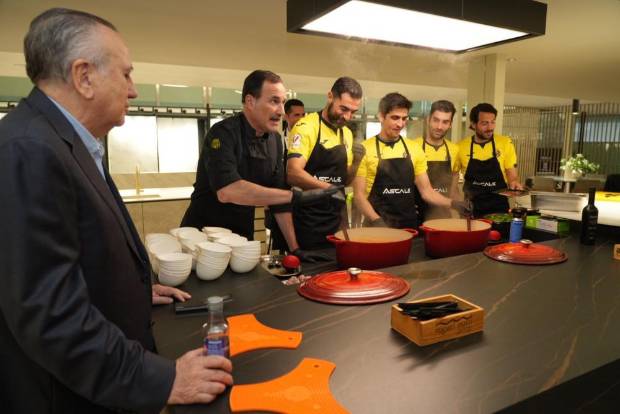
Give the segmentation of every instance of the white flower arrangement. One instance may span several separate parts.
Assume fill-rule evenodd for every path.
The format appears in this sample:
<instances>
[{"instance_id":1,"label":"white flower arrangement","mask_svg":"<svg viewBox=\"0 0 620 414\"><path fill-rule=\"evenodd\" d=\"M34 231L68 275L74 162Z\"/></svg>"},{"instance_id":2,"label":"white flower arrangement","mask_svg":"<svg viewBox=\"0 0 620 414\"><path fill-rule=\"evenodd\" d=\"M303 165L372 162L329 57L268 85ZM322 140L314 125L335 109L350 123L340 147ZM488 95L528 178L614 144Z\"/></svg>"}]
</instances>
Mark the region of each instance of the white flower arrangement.
<instances>
[{"instance_id":1,"label":"white flower arrangement","mask_svg":"<svg viewBox=\"0 0 620 414\"><path fill-rule=\"evenodd\" d=\"M560 164L560 170L570 173L577 176L583 175L587 173L593 173L597 172L601 165L588 161L583 155L578 153L573 157L566 159L561 159Z\"/></svg>"}]
</instances>

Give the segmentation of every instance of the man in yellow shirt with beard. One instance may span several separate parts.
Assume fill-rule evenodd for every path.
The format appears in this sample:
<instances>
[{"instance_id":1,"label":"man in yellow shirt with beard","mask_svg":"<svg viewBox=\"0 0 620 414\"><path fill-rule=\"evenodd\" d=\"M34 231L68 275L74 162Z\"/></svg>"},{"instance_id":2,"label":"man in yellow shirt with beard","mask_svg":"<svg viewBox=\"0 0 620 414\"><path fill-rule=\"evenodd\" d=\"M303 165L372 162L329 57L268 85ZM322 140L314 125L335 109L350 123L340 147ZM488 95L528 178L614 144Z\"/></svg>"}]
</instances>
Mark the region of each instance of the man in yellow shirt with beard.
<instances>
[{"instance_id":1,"label":"man in yellow shirt with beard","mask_svg":"<svg viewBox=\"0 0 620 414\"><path fill-rule=\"evenodd\" d=\"M440 100L432 103L427 122L427 131L424 137L419 137L414 140L415 144L419 146L426 157L428 169L427 173L431 184L434 190L443 195L454 199L458 197L458 175L459 169L458 146L445 138L448 131L451 127L456 110L452 102L445 100ZM437 207L431 208L422 200L418 200L419 211L424 219L435 218L450 218L451 214L449 209Z\"/></svg>"},{"instance_id":2,"label":"man in yellow shirt with beard","mask_svg":"<svg viewBox=\"0 0 620 414\"><path fill-rule=\"evenodd\" d=\"M467 211L467 203L450 199L433 190L427 174L427 164L424 154L419 146L414 145L413 141L400 135L408 120L411 101L399 93L390 93L382 98L379 104L379 119L381 123L381 131L377 136L367 139L363 144L367 152L362 160L353 183L355 205L362 212L366 223L372 226L386 226L398 228L408 227L413 228L418 226L414 186L417 187L422 197L427 203L447 208L453 207L463 214Z\"/></svg>"},{"instance_id":3,"label":"man in yellow shirt with beard","mask_svg":"<svg viewBox=\"0 0 620 414\"><path fill-rule=\"evenodd\" d=\"M459 158L462 172L466 175L463 189L465 196L473 201L473 212L475 217L481 217L487 214L496 213L506 213L509 209L508 199L496 192L503 189L524 189L518 178L516 150L510 137L494 134L497 111L491 104L481 103L472 108L470 115L470 129L474 130L474 135L459 142Z\"/></svg>"}]
</instances>

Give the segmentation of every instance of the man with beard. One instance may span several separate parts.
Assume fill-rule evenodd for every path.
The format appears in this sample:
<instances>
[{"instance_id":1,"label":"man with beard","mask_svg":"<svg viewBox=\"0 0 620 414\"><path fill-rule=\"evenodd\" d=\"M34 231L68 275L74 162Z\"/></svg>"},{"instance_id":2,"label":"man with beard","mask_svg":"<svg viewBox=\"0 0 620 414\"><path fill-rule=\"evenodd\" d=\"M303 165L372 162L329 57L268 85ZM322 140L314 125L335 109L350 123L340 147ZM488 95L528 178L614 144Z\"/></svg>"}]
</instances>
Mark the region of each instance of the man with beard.
<instances>
[{"instance_id":1,"label":"man with beard","mask_svg":"<svg viewBox=\"0 0 620 414\"><path fill-rule=\"evenodd\" d=\"M518 177L516 152L510 137L494 134L495 123L497 111L491 104L481 103L472 108L470 115L470 127L475 133L470 137L462 140L459 144L459 154L461 170L465 175L464 191L465 197L472 200L474 207L474 216L479 217L493 213L505 213L510 209L507 198L496 193L499 190L508 188L513 189L523 189Z\"/></svg>"},{"instance_id":2,"label":"man with beard","mask_svg":"<svg viewBox=\"0 0 620 414\"><path fill-rule=\"evenodd\" d=\"M207 226L219 226L227 228L251 240L254 235L254 216L255 206L269 206L290 250L302 260L311 261L321 258L299 249L292 224L291 205L300 205L319 202L337 192L338 188L319 189L305 192L298 190L291 191L287 189L284 176L283 152L282 141L278 132L283 113L286 91L281 78L273 72L262 70L255 70L245 79L242 92L243 111L214 125L207 134L198 163L196 179L190 204L180 225L200 228Z\"/></svg>"},{"instance_id":3,"label":"man with beard","mask_svg":"<svg viewBox=\"0 0 620 414\"><path fill-rule=\"evenodd\" d=\"M427 172L431 185L435 191L447 197L454 199L458 197L458 146L444 138L451 126L456 110L452 102L445 100L440 100L432 103L429 115L427 119L427 129L425 137L419 137L413 142L420 147L425 154L428 168ZM423 220L433 218L447 218L452 217L448 208L431 207L420 198L419 202L419 211Z\"/></svg>"},{"instance_id":4,"label":"man with beard","mask_svg":"<svg viewBox=\"0 0 620 414\"><path fill-rule=\"evenodd\" d=\"M355 80L349 77L340 77L333 85L327 96L327 103L322 111L309 114L298 121L288 137L287 177L289 184L305 189L327 189L348 184L353 178L365 151L361 144L354 144L352 131L345 125L361 105L362 93L361 85ZM296 232L300 246L304 249L318 249L330 246L325 237L335 232L340 226L343 203L331 198L330 201L306 207L293 209L293 218Z\"/></svg>"},{"instance_id":5,"label":"man with beard","mask_svg":"<svg viewBox=\"0 0 620 414\"><path fill-rule=\"evenodd\" d=\"M433 190L427 174L427 163L422 149L411 140L400 135L408 120L412 102L399 93L389 93L380 100L378 116L381 123L381 131L377 136L367 139L363 144L366 150L353 184L355 204L364 216L366 222L371 226L386 226L398 228L415 228L418 224L415 187L423 199L430 204L436 205L446 209L452 207L458 209L462 214L466 209L466 203L459 201L453 201Z\"/></svg>"}]
</instances>

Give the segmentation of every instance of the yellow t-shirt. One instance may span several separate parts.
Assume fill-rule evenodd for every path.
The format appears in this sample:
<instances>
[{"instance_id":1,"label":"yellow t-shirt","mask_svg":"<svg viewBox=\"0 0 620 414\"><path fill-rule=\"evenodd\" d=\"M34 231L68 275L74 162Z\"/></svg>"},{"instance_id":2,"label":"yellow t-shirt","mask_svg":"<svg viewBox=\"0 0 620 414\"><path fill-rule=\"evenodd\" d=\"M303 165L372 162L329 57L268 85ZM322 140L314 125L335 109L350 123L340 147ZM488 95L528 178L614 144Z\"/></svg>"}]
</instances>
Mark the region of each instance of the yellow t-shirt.
<instances>
[{"instance_id":1,"label":"yellow t-shirt","mask_svg":"<svg viewBox=\"0 0 620 414\"><path fill-rule=\"evenodd\" d=\"M494 135L496 154L505 181L507 182L506 169L517 167L517 158L515 148L510 137L499 135ZM472 138L471 136L459 142L459 161L462 174L466 172L470 157L470 146ZM492 158L493 148L491 140L483 146L474 142L473 149L473 158L482 161Z\"/></svg>"},{"instance_id":2,"label":"yellow t-shirt","mask_svg":"<svg viewBox=\"0 0 620 414\"><path fill-rule=\"evenodd\" d=\"M414 175L419 175L427 171L426 157L419 146L414 145L413 140L404 137L392 146L388 145L379 140L379 149L382 159L406 158L406 152L403 143L404 142L408 150L411 157L414 170ZM376 176L379 160L376 149L376 144L377 136L364 140L363 144L366 150L366 153L359 166L356 176L366 178L366 191L369 195Z\"/></svg>"},{"instance_id":3,"label":"yellow t-shirt","mask_svg":"<svg viewBox=\"0 0 620 414\"><path fill-rule=\"evenodd\" d=\"M288 153L288 158L292 158L301 156L308 160L317 142L319 127L319 113L313 112L300 119L289 133L287 141ZM333 129L324 121L320 123L321 127L321 144L325 149L329 149L341 144L338 129ZM351 130L346 126L341 128L343 139L347 153L347 166L352 165L352 151L353 135Z\"/></svg>"},{"instance_id":4,"label":"yellow t-shirt","mask_svg":"<svg viewBox=\"0 0 620 414\"><path fill-rule=\"evenodd\" d=\"M437 150L431 145L427 143L423 148L424 139L421 136L413 140L414 144L420 147L421 150L424 151L427 161L445 161L447 157L446 150L446 146L447 144L451 162L451 168L452 172L458 172L460 168L459 163L459 149L458 145L453 143L449 140L444 140L446 145L441 145Z\"/></svg>"}]
</instances>

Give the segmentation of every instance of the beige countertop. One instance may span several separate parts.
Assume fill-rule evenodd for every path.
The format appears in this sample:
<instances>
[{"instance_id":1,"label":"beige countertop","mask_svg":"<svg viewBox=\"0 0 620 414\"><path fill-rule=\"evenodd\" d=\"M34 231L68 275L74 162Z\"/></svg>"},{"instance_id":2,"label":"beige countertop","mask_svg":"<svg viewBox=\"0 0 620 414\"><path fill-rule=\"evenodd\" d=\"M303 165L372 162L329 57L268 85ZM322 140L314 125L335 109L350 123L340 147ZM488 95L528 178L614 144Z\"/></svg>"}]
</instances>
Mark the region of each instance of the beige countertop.
<instances>
[{"instance_id":1,"label":"beige countertop","mask_svg":"<svg viewBox=\"0 0 620 414\"><path fill-rule=\"evenodd\" d=\"M135 189L127 189L119 190L121 197L125 203L134 203L159 201L182 200L189 199L193 191L193 187L187 187L153 188L143 188L139 194L137 194Z\"/></svg>"}]
</instances>

